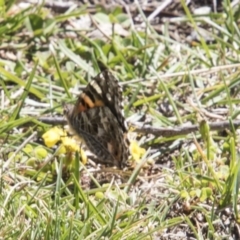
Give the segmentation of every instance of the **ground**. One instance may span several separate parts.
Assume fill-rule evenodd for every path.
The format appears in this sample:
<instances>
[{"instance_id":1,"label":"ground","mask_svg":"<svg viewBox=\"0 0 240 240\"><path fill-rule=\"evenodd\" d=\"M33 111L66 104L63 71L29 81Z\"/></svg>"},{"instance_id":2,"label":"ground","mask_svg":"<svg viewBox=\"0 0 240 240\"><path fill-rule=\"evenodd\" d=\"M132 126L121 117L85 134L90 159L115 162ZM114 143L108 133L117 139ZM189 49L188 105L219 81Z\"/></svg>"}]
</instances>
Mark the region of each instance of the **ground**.
<instances>
[{"instance_id":1,"label":"ground","mask_svg":"<svg viewBox=\"0 0 240 240\"><path fill-rule=\"evenodd\" d=\"M153 1L143 2L111 1L101 2L57 1L42 3L31 1L12 1L0 3L1 16L0 75L1 106L0 145L1 180L0 189L0 239L7 239L240 239L239 222L239 119L239 23L239 4L235 1ZM120 169L97 164L97 158L80 142L66 130L66 120L63 115L63 102L74 103L78 95L92 78L106 68L118 79L123 91L123 102L125 118L128 126L128 135L131 145L131 165Z\"/></svg>"}]
</instances>

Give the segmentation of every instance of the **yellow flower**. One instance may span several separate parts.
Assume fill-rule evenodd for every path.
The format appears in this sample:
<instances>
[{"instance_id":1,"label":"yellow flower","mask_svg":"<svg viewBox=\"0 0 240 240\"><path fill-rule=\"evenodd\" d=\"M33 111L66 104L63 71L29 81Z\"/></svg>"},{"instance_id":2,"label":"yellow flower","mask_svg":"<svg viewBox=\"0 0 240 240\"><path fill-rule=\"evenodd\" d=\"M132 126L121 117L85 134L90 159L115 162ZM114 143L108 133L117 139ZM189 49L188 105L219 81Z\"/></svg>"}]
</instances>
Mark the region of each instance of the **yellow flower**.
<instances>
[{"instance_id":1,"label":"yellow flower","mask_svg":"<svg viewBox=\"0 0 240 240\"><path fill-rule=\"evenodd\" d=\"M57 142L61 140L61 136L62 137L66 136L66 132L62 129L58 127L53 127L55 128L52 128L42 135L42 137L46 146L49 147L53 147Z\"/></svg>"},{"instance_id":2,"label":"yellow flower","mask_svg":"<svg viewBox=\"0 0 240 240\"><path fill-rule=\"evenodd\" d=\"M81 148L80 150L79 143L76 142L75 139L67 137L63 137L62 140L62 145L64 146L69 157L69 160L72 161L75 156L75 152L79 152L80 157L83 164L86 164L87 162L87 157L85 153Z\"/></svg>"},{"instance_id":3,"label":"yellow flower","mask_svg":"<svg viewBox=\"0 0 240 240\"><path fill-rule=\"evenodd\" d=\"M132 156L135 161L139 161L146 152L147 151L143 148L139 147L138 143L136 141L132 141L130 145L130 151Z\"/></svg>"},{"instance_id":4,"label":"yellow flower","mask_svg":"<svg viewBox=\"0 0 240 240\"><path fill-rule=\"evenodd\" d=\"M79 147L79 143L77 142L72 138L67 137L67 133L61 128L57 127L50 128L47 132L42 135L42 137L46 146L50 148L57 144L59 142L61 143L60 150L59 154L67 154L67 157L69 160L70 163L74 158L75 156L75 152L79 152L82 161L85 165L87 162L87 157L84 151Z\"/></svg>"}]
</instances>

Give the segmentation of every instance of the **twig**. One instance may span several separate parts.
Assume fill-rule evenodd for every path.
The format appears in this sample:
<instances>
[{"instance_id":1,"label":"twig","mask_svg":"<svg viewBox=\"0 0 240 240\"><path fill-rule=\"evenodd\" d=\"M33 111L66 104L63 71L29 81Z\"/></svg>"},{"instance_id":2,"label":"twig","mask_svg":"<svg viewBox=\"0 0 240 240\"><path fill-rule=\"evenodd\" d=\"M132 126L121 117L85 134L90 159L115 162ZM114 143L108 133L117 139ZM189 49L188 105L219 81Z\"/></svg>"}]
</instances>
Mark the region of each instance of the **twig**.
<instances>
[{"instance_id":1,"label":"twig","mask_svg":"<svg viewBox=\"0 0 240 240\"><path fill-rule=\"evenodd\" d=\"M57 1L45 1L33 0L29 0L26 2L36 5L42 5L47 8L51 8L53 11L60 12L62 13L67 11L69 9L74 6L74 7L78 5L72 1L67 2Z\"/></svg>"},{"instance_id":2,"label":"twig","mask_svg":"<svg viewBox=\"0 0 240 240\"><path fill-rule=\"evenodd\" d=\"M147 19L149 22L152 20L162 11L169 5L172 3L172 0L165 0L163 3L158 6L156 10L151 13Z\"/></svg>"},{"instance_id":3,"label":"twig","mask_svg":"<svg viewBox=\"0 0 240 240\"><path fill-rule=\"evenodd\" d=\"M135 127L136 127L134 131L139 133L152 134L156 136L173 137L171 136L183 135L198 131L199 129L199 125L182 126L166 128L162 127L150 127L152 126L144 127L140 127L139 125L133 124L131 124ZM58 125L62 125L67 124L66 120L62 117L42 117L37 120L47 124ZM210 130L214 131L219 130L229 129L231 126L229 121L221 121L219 122L213 123L209 123ZM237 128L238 127L240 126L240 120L234 120L236 121L232 121L233 126Z\"/></svg>"},{"instance_id":4,"label":"twig","mask_svg":"<svg viewBox=\"0 0 240 240\"><path fill-rule=\"evenodd\" d=\"M139 127L135 129L135 132L150 134L157 136L172 137L172 136L183 135L198 131L199 129L199 125L191 125L189 126L181 126L173 128L164 128L146 127L139 128ZM220 121L222 122L213 123L209 123L210 130L213 131L220 130L229 129L231 126L229 121ZM232 121L233 126L237 128L238 127L240 126L240 120L234 120L236 121Z\"/></svg>"}]
</instances>

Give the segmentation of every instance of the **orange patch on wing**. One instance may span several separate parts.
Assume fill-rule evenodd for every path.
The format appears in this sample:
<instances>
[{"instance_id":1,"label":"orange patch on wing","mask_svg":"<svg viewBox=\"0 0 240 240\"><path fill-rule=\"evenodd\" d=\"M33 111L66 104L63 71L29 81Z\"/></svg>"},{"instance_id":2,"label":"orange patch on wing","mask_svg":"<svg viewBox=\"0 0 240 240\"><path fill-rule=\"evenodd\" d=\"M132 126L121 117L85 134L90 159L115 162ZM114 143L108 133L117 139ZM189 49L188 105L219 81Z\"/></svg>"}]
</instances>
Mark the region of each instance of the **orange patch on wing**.
<instances>
[{"instance_id":1,"label":"orange patch on wing","mask_svg":"<svg viewBox=\"0 0 240 240\"><path fill-rule=\"evenodd\" d=\"M104 104L102 100L98 100L96 101L95 102L94 107L99 107L104 106Z\"/></svg>"},{"instance_id":2,"label":"orange patch on wing","mask_svg":"<svg viewBox=\"0 0 240 240\"><path fill-rule=\"evenodd\" d=\"M82 99L85 104L80 103L78 107L78 111L80 112L82 111L86 111L87 109L97 107L104 106L104 104L102 100L96 100L94 103L86 94L82 94L81 99L82 97Z\"/></svg>"}]
</instances>

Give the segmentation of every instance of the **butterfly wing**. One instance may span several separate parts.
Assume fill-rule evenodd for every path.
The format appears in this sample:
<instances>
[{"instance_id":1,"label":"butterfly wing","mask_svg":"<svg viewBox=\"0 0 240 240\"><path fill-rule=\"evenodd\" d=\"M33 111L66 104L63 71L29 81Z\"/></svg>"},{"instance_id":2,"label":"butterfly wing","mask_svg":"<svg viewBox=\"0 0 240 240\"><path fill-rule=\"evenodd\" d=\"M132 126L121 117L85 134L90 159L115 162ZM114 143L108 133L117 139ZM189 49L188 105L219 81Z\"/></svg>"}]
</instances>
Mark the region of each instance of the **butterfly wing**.
<instances>
[{"instance_id":1,"label":"butterfly wing","mask_svg":"<svg viewBox=\"0 0 240 240\"><path fill-rule=\"evenodd\" d=\"M99 107L97 108L92 108L85 112L81 112L76 116L67 115L68 120L73 131L79 136L83 139L90 151L94 153L98 158L99 162L106 163L120 167L123 161L125 161L128 155L128 147L125 142L125 136L118 123L111 112L108 107Z\"/></svg>"},{"instance_id":2,"label":"butterfly wing","mask_svg":"<svg viewBox=\"0 0 240 240\"><path fill-rule=\"evenodd\" d=\"M94 78L95 82L95 84L97 83L100 87L102 90L103 94L97 96L100 98L102 97L103 101L105 104L111 111L116 118L119 124L125 133L126 131L127 133L127 127L125 121L123 109L123 104L122 89L117 79L108 71L104 71L98 75Z\"/></svg>"},{"instance_id":3,"label":"butterfly wing","mask_svg":"<svg viewBox=\"0 0 240 240\"><path fill-rule=\"evenodd\" d=\"M110 72L105 71L96 77L87 86L80 95L75 105L73 106L66 105L64 110L70 126L77 135L83 138L90 151L91 151L99 158L100 162L109 163L121 167L121 164L127 160L128 156L128 148L127 129L123 115L122 98L122 91L117 81Z\"/></svg>"}]
</instances>

